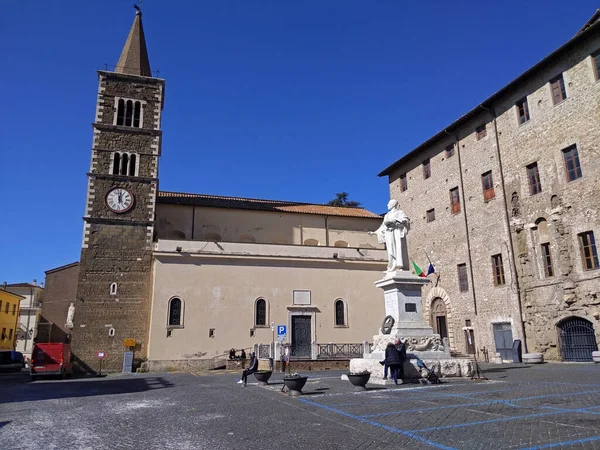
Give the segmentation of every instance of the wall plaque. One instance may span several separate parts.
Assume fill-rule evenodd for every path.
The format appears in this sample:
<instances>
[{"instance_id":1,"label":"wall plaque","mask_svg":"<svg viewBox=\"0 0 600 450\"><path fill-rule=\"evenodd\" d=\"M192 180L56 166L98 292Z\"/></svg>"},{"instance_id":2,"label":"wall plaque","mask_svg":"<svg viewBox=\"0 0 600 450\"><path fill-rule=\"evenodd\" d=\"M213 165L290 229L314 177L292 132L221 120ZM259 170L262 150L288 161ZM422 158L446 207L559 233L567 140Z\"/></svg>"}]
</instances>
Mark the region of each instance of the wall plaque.
<instances>
[{"instance_id":1,"label":"wall plaque","mask_svg":"<svg viewBox=\"0 0 600 450\"><path fill-rule=\"evenodd\" d=\"M416 303L405 303L405 312L417 312L417 308Z\"/></svg>"}]
</instances>

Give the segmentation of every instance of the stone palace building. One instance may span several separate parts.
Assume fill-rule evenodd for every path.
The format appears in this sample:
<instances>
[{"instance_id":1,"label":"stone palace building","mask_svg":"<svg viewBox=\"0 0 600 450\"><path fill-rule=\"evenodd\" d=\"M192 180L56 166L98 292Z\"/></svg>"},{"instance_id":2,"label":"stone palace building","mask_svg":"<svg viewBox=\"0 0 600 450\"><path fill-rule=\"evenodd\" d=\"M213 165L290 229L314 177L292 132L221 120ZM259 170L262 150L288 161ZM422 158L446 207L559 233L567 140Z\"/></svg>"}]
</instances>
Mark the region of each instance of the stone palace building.
<instances>
[{"instance_id":1,"label":"stone palace building","mask_svg":"<svg viewBox=\"0 0 600 450\"><path fill-rule=\"evenodd\" d=\"M438 269L434 282L424 289L424 312L437 333L449 337L452 349L491 358L498 352L504 360L512 360L511 349L514 339L521 339L529 351L542 352L547 360L590 361L600 335L600 268L595 238L600 234L600 9L572 39L483 102L381 172L379 176L389 176L390 197L397 199L414 224L407 240L414 259L428 264L428 257Z\"/></svg>"}]
</instances>

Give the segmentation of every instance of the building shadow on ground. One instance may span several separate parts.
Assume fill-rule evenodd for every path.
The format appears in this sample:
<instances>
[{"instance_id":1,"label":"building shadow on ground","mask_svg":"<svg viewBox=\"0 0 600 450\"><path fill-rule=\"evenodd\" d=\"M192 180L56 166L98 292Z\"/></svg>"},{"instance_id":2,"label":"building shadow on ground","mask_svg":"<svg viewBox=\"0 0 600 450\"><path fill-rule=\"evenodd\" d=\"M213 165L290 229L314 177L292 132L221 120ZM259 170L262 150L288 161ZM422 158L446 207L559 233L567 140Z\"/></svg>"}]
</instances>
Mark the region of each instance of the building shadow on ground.
<instances>
[{"instance_id":1,"label":"building shadow on ground","mask_svg":"<svg viewBox=\"0 0 600 450\"><path fill-rule=\"evenodd\" d=\"M1 386L0 391L0 404L9 403L55 399L70 398L143 392L158 389L173 387L172 383L161 377L153 377L127 377L115 379L111 377L103 378L89 378L59 381L49 380Z\"/></svg>"},{"instance_id":2,"label":"building shadow on ground","mask_svg":"<svg viewBox=\"0 0 600 450\"><path fill-rule=\"evenodd\" d=\"M509 370L520 369L529 369L531 366L523 364L524 365L518 365L504 366L498 365L498 367L493 367L481 368L481 365L480 367L482 374L491 373L505 372Z\"/></svg>"}]
</instances>

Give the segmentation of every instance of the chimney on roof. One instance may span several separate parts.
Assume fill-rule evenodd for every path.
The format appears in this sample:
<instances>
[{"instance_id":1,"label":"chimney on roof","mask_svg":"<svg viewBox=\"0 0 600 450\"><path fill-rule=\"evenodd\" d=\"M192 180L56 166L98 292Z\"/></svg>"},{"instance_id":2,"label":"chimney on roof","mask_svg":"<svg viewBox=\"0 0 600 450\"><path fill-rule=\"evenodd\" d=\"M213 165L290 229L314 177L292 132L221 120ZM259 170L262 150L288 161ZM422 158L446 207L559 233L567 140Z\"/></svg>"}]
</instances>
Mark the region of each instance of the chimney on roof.
<instances>
[{"instance_id":1,"label":"chimney on roof","mask_svg":"<svg viewBox=\"0 0 600 450\"><path fill-rule=\"evenodd\" d=\"M37 286L37 281L35 278L32 283L34 285L32 286Z\"/></svg>"}]
</instances>

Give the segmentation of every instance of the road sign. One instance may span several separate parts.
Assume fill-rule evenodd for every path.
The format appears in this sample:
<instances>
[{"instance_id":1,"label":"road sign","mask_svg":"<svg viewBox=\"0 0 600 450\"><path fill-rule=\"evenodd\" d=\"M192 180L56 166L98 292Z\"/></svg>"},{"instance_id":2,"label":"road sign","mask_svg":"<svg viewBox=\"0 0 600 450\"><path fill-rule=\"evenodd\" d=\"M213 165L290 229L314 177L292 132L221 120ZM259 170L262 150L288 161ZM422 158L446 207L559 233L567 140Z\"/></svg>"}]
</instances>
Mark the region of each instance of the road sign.
<instances>
[{"instance_id":1,"label":"road sign","mask_svg":"<svg viewBox=\"0 0 600 450\"><path fill-rule=\"evenodd\" d=\"M286 325L278 325L277 328L277 332L278 336L284 336L288 333L287 332L286 328L287 329Z\"/></svg>"},{"instance_id":2,"label":"road sign","mask_svg":"<svg viewBox=\"0 0 600 450\"><path fill-rule=\"evenodd\" d=\"M124 339L124 346L127 347L135 347L136 345L136 340L134 339L128 338L130 339Z\"/></svg>"},{"instance_id":3,"label":"road sign","mask_svg":"<svg viewBox=\"0 0 600 450\"><path fill-rule=\"evenodd\" d=\"M99 359L103 359L105 356L105 352L103 351L98 351L98 354L97 355Z\"/></svg>"}]
</instances>

